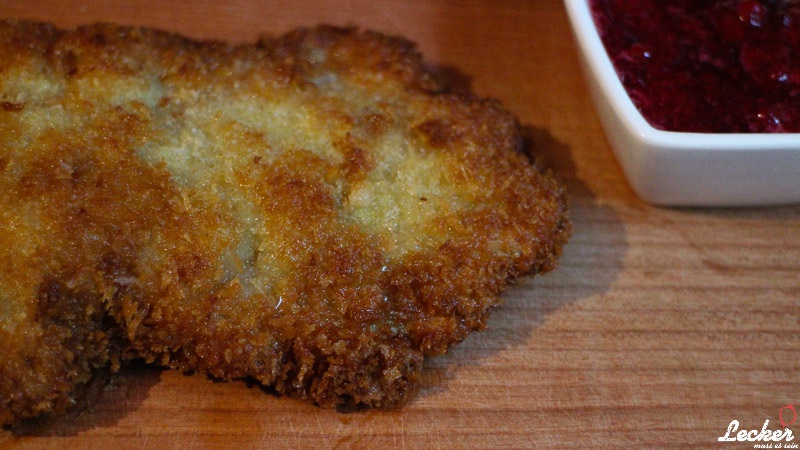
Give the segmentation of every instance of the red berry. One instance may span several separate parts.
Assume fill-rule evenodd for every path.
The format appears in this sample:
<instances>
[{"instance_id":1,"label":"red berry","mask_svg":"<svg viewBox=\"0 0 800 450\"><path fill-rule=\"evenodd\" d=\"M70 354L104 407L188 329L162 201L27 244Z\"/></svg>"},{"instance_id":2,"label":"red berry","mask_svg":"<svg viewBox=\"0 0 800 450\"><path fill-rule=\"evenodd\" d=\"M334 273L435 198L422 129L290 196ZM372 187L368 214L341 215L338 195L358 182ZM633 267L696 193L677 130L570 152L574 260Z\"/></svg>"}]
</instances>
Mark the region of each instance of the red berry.
<instances>
[{"instance_id":1,"label":"red berry","mask_svg":"<svg viewBox=\"0 0 800 450\"><path fill-rule=\"evenodd\" d=\"M789 6L781 13L780 17L781 33L788 44L793 46L795 48L800 48L800 6Z\"/></svg>"},{"instance_id":2,"label":"red berry","mask_svg":"<svg viewBox=\"0 0 800 450\"><path fill-rule=\"evenodd\" d=\"M767 20L767 9L761 2L754 0L744 0L739 3L737 10L739 16L739 20L743 22L748 23L754 27L759 28L766 24Z\"/></svg>"}]
</instances>

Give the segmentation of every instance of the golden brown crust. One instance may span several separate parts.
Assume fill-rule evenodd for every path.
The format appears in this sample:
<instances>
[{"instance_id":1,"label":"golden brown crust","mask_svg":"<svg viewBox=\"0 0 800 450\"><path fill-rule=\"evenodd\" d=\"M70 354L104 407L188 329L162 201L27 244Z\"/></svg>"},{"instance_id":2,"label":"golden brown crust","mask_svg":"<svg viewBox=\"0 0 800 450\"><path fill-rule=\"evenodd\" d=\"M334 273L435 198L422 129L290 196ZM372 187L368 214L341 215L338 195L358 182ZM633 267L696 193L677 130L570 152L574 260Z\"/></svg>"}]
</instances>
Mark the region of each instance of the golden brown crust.
<instances>
[{"instance_id":1,"label":"golden brown crust","mask_svg":"<svg viewBox=\"0 0 800 450\"><path fill-rule=\"evenodd\" d=\"M240 46L191 40L159 31L100 24L65 32L43 24L4 21L0 29L0 99L0 230L0 261L0 291L0 353L11 356L0 361L0 424L65 409L97 370L114 370L133 357L184 370L197 370L222 379L253 378L284 393L327 406L396 407L408 398L426 355L438 354L483 326L503 287L518 276L551 270L570 231L561 186L524 158L516 119L496 103L452 88L450 82L426 66L410 42L373 32L322 26Z\"/></svg>"}]
</instances>

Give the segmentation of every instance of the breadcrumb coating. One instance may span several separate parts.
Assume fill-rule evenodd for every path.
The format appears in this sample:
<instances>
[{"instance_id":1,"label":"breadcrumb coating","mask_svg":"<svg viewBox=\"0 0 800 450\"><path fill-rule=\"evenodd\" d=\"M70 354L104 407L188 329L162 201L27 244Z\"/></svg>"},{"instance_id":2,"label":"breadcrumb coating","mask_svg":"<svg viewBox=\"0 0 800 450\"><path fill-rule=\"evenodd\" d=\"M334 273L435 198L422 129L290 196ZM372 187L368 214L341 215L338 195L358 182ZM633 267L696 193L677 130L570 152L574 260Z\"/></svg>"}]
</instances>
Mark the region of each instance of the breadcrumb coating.
<instances>
[{"instance_id":1,"label":"breadcrumb coating","mask_svg":"<svg viewBox=\"0 0 800 450\"><path fill-rule=\"evenodd\" d=\"M135 358L185 371L198 371L223 380L251 378L282 393L328 407L397 407L410 398L425 356L439 354L483 326L503 287L519 276L552 270L570 232L562 186L525 158L517 120L497 103L456 87L426 63L409 41L369 31L320 26L245 45L195 41L162 31L100 24L64 31L42 23L5 21L0 26L0 355L0 424L10 424L43 414L58 414L77 404L86 385Z\"/></svg>"}]
</instances>

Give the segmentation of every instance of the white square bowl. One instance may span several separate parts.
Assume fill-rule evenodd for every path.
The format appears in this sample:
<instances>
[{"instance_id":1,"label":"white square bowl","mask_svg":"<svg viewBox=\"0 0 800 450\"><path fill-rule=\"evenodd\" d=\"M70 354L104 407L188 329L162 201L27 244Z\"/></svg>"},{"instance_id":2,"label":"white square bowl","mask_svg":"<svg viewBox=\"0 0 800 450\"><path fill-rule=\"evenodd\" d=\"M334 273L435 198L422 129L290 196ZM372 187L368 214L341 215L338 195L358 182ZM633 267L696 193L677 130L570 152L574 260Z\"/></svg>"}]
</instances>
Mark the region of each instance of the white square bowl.
<instances>
[{"instance_id":1,"label":"white square bowl","mask_svg":"<svg viewBox=\"0 0 800 450\"><path fill-rule=\"evenodd\" d=\"M665 206L749 206L800 203L800 133L782 134L754 133L697 133L664 131L653 128L635 107L622 84L604 47L592 16L588 0L564 0L594 103L608 140L634 191L648 203Z\"/></svg>"}]
</instances>

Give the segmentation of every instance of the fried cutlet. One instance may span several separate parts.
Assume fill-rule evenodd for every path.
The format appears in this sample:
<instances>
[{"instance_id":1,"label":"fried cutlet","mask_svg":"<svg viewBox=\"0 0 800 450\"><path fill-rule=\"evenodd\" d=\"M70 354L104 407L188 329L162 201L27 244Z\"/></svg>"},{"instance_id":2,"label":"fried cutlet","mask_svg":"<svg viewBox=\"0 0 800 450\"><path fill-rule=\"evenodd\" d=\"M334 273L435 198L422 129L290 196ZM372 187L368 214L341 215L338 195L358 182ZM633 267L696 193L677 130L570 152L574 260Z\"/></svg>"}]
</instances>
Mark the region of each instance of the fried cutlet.
<instances>
[{"instance_id":1,"label":"fried cutlet","mask_svg":"<svg viewBox=\"0 0 800 450\"><path fill-rule=\"evenodd\" d=\"M409 41L368 31L321 26L246 45L196 41L161 31L101 24L65 31L40 23L8 21L0 24L0 351L0 424L67 410L91 381L135 358L224 380L250 378L283 393L324 406L394 407L408 399L426 356L440 354L483 326L503 287L516 278L552 269L570 231L562 186L525 158L517 120L494 101L478 98L425 63Z\"/></svg>"}]
</instances>

